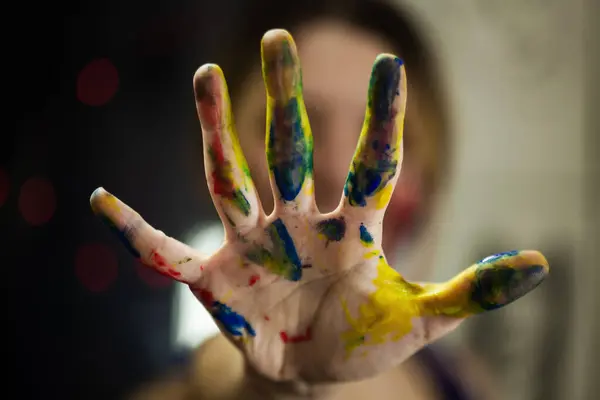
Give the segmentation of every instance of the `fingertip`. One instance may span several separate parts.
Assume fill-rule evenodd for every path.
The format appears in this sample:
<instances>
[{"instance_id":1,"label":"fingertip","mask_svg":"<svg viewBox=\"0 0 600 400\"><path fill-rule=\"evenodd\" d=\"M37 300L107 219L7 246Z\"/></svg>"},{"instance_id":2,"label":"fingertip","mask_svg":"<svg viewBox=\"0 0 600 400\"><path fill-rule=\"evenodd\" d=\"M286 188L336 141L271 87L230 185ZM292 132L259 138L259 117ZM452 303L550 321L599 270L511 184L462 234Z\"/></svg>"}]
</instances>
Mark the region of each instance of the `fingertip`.
<instances>
[{"instance_id":1,"label":"fingertip","mask_svg":"<svg viewBox=\"0 0 600 400\"><path fill-rule=\"evenodd\" d=\"M268 49L272 47L270 46L275 46L279 47L280 43L287 43L294 46L294 41L292 36L287 30L283 29L271 29L264 34L261 41L261 45L264 49Z\"/></svg>"},{"instance_id":2,"label":"fingertip","mask_svg":"<svg viewBox=\"0 0 600 400\"><path fill-rule=\"evenodd\" d=\"M92 209L95 213L99 211L100 207L99 206L101 202L103 197L105 197L108 193L103 187L99 187L94 190L89 199L90 205Z\"/></svg>"},{"instance_id":3,"label":"fingertip","mask_svg":"<svg viewBox=\"0 0 600 400\"><path fill-rule=\"evenodd\" d=\"M223 76L223 72L219 65L212 63L206 63L198 68L194 75L194 80L193 78L194 83L200 81L206 77L218 77Z\"/></svg>"},{"instance_id":4,"label":"fingertip","mask_svg":"<svg viewBox=\"0 0 600 400\"><path fill-rule=\"evenodd\" d=\"M213 97L216 91L220 86L220 82L224 82L224 73L218 64L208 63L201 66L194 74L193 81L194 90L198 101L203 101Z\"/></svg>"},{"instance_id":5,"label":"fingertip","mask_svg":"<svg viewBox=\"0 0 600 400\"><path fill-rule=\"evenodd\" d=\"M542 267L546 275L549 271L549 264L547 260L544 255L540 252L535 250L524 250L519 252L520 262L525 266L531 266L533 265Z\"/></svg>"}]
</instances>

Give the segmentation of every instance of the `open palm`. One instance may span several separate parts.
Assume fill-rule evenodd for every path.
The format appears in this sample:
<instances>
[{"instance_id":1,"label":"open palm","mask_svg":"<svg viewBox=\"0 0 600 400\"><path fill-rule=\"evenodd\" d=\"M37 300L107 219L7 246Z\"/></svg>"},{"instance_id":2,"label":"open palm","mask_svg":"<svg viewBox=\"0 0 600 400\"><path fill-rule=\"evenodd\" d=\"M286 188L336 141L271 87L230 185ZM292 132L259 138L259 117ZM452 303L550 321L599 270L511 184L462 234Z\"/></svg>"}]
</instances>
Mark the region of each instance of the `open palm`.
<instances>
[{"instance_id":1,"label":"open palm","mask_svg":"<svg viewBox=\"0 0 600 400\"><path fill-rule=\"evenodd\" d=\"M503 306L527 293L540 283L548 272L547 262L539 252L517 251L491 256L475 264L448 282L440 284L411 284L388 265L381 247L382 220L397 179L402 158L402 134L407 92L405 69L401 60L393 55L380 55L375 61L369 86L366 117L339 206L334 212L324 215L318 212L314 197L312 158L313 140L303 101L301 72L295 44L287 31L275 30L266 33L262 43L263 73L268 94L267 131L267 156L275 203L274 212L268 216L264 213L236 135L227 88L221 69L215 65L205 65L199 69L194 78L197 106L203 132L207 178L214 203L225 227L225 243L216 253L208 257L152 228L134 211L103 189L96 190L91 198L92 207L117 233L136 257L157 270L187 284L212 315L223 332L241 349L253 369L272 380L300 380L312 382L353 380L368 377L402 362L422 347L454 328L468 316Z\"/></svg>"}]
</instances>

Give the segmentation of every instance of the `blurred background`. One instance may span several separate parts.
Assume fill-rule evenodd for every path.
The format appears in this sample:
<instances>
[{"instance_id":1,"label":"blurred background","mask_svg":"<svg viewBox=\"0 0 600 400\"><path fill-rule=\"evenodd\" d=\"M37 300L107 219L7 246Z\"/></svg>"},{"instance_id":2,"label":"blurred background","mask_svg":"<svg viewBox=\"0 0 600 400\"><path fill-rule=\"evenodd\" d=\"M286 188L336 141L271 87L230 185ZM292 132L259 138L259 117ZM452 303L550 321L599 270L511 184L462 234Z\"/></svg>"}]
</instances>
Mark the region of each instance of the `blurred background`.
<instances>
[{"instance_id":1,"label":"blurred background","mask_svg":"<svg viewBox=\"0 0 600 400\"><path fill-rule=\"evenodd\" d=\"M14 15L16 26L3 25L8 117L14 119L0 148L0 218L4 245L9 257L8 299L16 313L7 319L9 333L14 329L17 341L5 341L11 360L8 367L15 374L16 398L48 398L115 399L186 364L192 348L215 330L206 315L183 288L138 265L90 212L88 198L101 185L131 205L153 225L180 240L208 249L219 245L220 231L211 230L215 215L205 189L200 131L192 92L192 73L225 41L232 41L231 29L245 19L253 1L225 0L214 2L179 0L169 1L108 1L73 4L24 4ZM511 248L535 248L546 254L553 269L545 284L514 306L469 321L445 340L448 346L465 345L491 368L502 399L595 399L600 391L600 314L598 310L600 199L598 84L598 0L395 1L407 12L439 61L439 69L452 114L451 175L433 225L441 234L435 246L435 280L445 280L480 257Z\"/></svg>"}]
</instances>

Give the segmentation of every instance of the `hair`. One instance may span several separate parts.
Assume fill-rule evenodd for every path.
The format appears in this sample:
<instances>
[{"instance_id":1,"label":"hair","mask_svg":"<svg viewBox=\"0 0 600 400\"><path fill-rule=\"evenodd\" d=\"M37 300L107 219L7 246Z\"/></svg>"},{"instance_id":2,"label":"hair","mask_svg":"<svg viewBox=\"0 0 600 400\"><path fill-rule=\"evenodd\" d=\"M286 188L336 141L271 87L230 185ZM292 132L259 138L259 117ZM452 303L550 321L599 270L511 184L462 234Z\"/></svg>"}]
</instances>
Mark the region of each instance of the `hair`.
<instances>
[{"instance_id":1,"label":"hair","mask_svg":"<svg viewBox=\"0 0 600 400\"><path fill-rule=\"evenodd\" d=\"M432 137L430 148L425 149L433 165L425 178L430 193L437 191L446 172L449 155L448 138L448 119L442 93L442 87L434 56L430 53L422 35L418 31L408 10L401 10L399 6L394 6L383 0L298 0L292 1L270 0L245 1L244 9L240 11L241 18L228 32L229 37L221 37L213 52L213 60L220 65L224 72L234 107L237 98L241 97L245 79L260 66L260 41L265 32L274 28L284 28L294 35L296 31L318 20L331 19L346 23L352 27L374 34L392 45L391 51L402 57L405 63L410 86L418 89L419 99L409 96L407 107L411 107L411 103L418 102L417 107L426 120L422 121Z\"/></svg>"}]
</instances>

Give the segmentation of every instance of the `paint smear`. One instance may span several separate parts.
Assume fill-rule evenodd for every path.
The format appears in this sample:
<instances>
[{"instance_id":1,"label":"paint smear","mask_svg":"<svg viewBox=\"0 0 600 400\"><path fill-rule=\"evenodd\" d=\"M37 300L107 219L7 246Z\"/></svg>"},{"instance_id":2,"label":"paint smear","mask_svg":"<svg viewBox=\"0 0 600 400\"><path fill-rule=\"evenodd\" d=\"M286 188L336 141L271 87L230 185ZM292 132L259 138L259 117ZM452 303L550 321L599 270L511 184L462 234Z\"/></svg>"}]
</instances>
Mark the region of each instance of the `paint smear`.
<instances>
[{"instance_id":1,"label":"paint smear","mask_svg":"<svg viewBox=\"0 0 600 400\"><path fill-rule=\"evenodd\" d=\"M372 236L364 225L365 224L361 224L359 230L360 228L360 239L362 244L366 247L368 247L372 245L374 241Z\"/></svg>"},{"instance_id":2,"label":"paint smear","mask_svg":"<svg viewBox=\"0 0 600 400\"><path fill-rule=\"evenodd\" d=\"M305 333L299 335L291 336L286 332L285 331L281 331L280 333L280 337L283 342L287 344L299 343L309 341L312 339L310 326L308 327L305 332Z\"/></svg>"},{"instance_id":3,"label":"paint smear","mask_svg":"<svg viewBox=\"0 0 600 400\"><path fill-rule=\"evenodd\" d=\"M342 306L346 315L346 319L351 328L347 331L342 333L341 338L344 343L348 357L358 347L362 345L376 345L385 343L390 340L398 341L412 330L412 318L420 316L420 311L417 305L412 300L415 294L413 286L404 280L399 273L389 266L381 254L377 266L377 277L373 280L376 290L369 295L367 302L359 306L357 316L352 315L345 300L342 300Z\"/></svg>"},{"instance_id":4,"label":"paint smear","mask_svg":"<svg viewBox=\"0 0 600 400\"><path fill-rule=\"evenodd\" d=\"M319 222L317 225L317 229L319 236L325 240L327 245L331 242L339 242L344 238L346 230L346 223L343 217L339 218L334 218Z\"/></svg>"},{"instance_id":5,"label":"paint smear","mask_svg":"<svg viewBox=\"0 0 600 400\"><path fill-rule=\"evenodd\" d=\"M233 171L230 161L225 159L223 152L223 148L218 134L214 134L212 142L208 152L211 158L214 169L212 173L213 187L214 193L224 198L228 201L244 215L247 216L250 214L250 204L241 189L237 187L234 182Z\"/></svg>"},{"instance_id":6,"label":"paint smear","mask_svg":"<svg viewBox=\"0 0 600 400\"><path fill-rule=\"evenodd\" d=\"M368 91L368 102L365 120L355 155L345 184L344 191L350 205L364 207L367 203L367 198L375 196L375 208L380 209L385 208L389 202L393 190L392 185L388 184L396 174L400 154L399 149L402 138L402 118L396 119L398 111L394 104L396 97L400 95L398 88L400 82L402 61L398 58L390 59L378 59L374 64Z\"/></svg>"},{"instance_id":7,"label":"paint smear","mask_svg":"<svg viewBox=\"0 0 600 400\"><path fill-rule=\"evenodd\" d=\"M289 37L280 43L281 48L277 50L262 48L263 64L263 76L267 85L267 90L269 97L267 115L267 124L269 128L267 136L267 156L270 170L281 197L285 201L293 201L301 191L305 182L312 187L306 191L311 194L313 183L311 179L313 166L313 140L302 92L302 72L294 48L293 39Z\"/></svg>"},{"instance_id":8,"label":"paint smear","mask_svg":"<svg viewBox=\"0 0 600 400\"><path fill-rule=\"evenodd\" d=\"M547 274L546 268L541 265L535 265L524 268L512 268L509 266L498 266L491 264L479 264L475 272L475 279L473 283L470 300L477 305L484 311L494 310L503 307L528 293L540 284Z\"/></svg>"},{"instance_id":9,"label":"paint smear","mask_svg":"<svg viewBox=\"0 0 600 400\"><path fill-rule=\"evenodd\" d=\"M193 291L211 314L215 320L217 320L229 334L235 337L242 337L245 333L250 336L255 336L256 332L247 320L241 315L232 310L229 306L215 299L213 293L206 289L193 289Z\"/></svg>"},{"instance_id":10,"label":"paint smear","mask_svg":"<svg viewBox=\"0 0 600 400\"><path fill-rule=\"evenodd\" d=\"M292 239L283 222L281 219L276 219L267 229L267 233L271 239L273 247L271 251L264 248L256 246L252 248L246 253L246 257L253 262L264 267L272 273L283 277L292 281L297 281L301 279L302 273L302 264Z\"/></svg>"},{"instance_id":11,"label":"paint smear","mask_svg":"<svg viewBox=\"0 0 600 400\"><path fill-rule=\"evenodd\" d=\"M249 277L248 285L250 286L254 286L260 279L260 276L256 274L255 274Z\"/></svg>"},{"instance_id":12,"label":"paint smear","mask_svg":"<svg viewBox=\"0 0 600 400\"><path fill-rule=\"evenodd\" d=\"M175 269L173 265L172 265L161 255L154 250L152 250L150 257L151 262L154 264L154 267L157 267L157 271L161 273L174 279L181 280L181 273Z\"/></svg>"}]
</instances>

